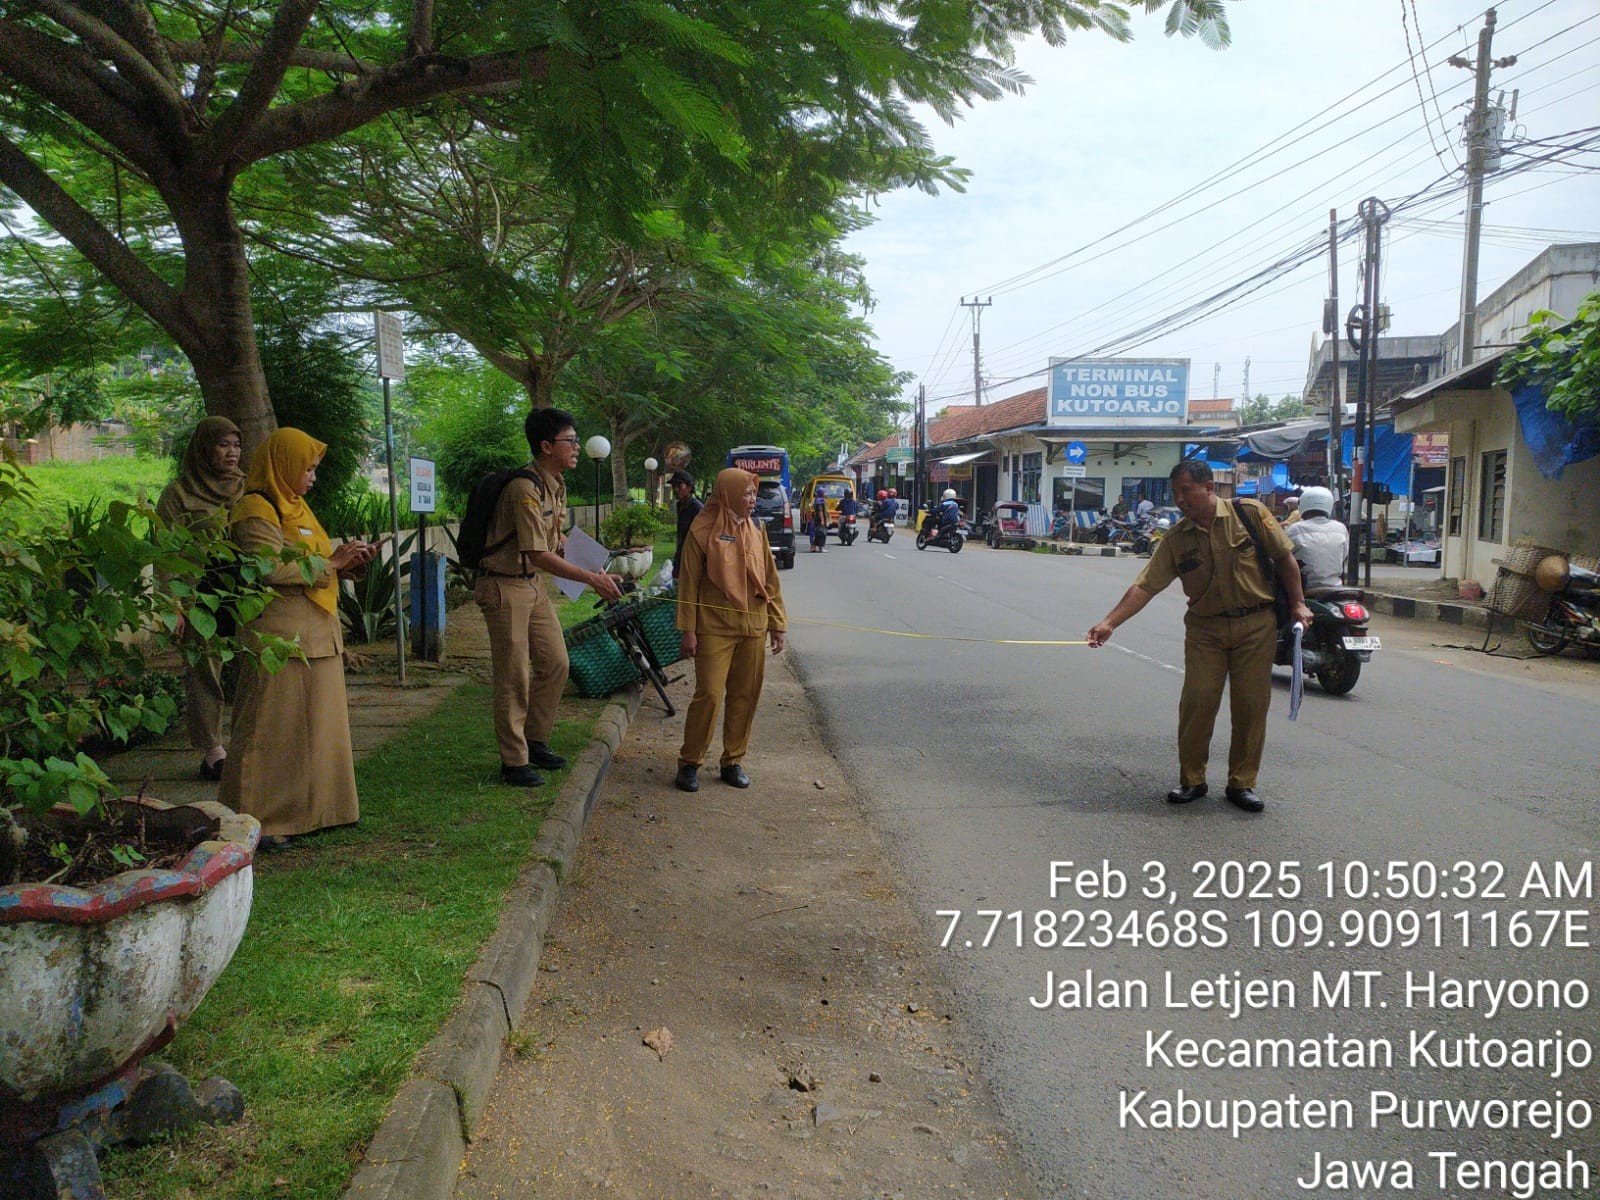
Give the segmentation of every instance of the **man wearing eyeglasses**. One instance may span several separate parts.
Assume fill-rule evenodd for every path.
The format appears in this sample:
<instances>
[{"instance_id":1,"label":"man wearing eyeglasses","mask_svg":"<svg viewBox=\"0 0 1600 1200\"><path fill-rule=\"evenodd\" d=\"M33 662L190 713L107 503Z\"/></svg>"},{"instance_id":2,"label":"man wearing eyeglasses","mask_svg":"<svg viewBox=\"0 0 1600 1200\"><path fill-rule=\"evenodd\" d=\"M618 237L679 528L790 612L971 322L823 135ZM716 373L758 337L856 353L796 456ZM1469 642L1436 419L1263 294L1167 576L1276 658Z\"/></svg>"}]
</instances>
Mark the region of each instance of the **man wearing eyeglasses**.
<instances>
[{"instance_id":1,"label":"man wearing eyeglasses","mask_svg":"<svg viewBox=\"0 0 1600 1200\"><path fill-rule=\"evenodd\" d=\"M579 568L561 557L567 505L563 473L578 464L579 444L572 413L551 407L529 413L524 432L534 459L503 488L488 528L475 597L487 625L491 649L494 723L503 783L523 787L540 787L544 779L535 768L560 769L566 762L548 743L569 669L564 638L542 575L553 575L585 583L606 599L617 600L621 595L616 577Z\"/></svg>"}]
</instances>

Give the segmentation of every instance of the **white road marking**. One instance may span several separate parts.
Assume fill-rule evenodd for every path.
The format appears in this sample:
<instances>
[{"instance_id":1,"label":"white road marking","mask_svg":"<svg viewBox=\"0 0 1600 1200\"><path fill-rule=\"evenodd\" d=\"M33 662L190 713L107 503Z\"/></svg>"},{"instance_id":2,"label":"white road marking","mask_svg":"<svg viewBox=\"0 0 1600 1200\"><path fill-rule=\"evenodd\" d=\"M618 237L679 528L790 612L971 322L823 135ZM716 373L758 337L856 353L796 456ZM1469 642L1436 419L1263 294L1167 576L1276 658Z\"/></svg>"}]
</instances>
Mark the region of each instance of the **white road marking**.
<instances>
[{"instance_id":1,"label":"white road marking","mask_svg":"<svg viewBox=\"0 0 1600 1200\"><path fill-rule=\"evenodd\" d=\"M1107 642L1107 646L1141 660L1181 675L1185 674L1184 668L1180 667L1130 649L1125 646L1115 642Z\"/></svg>"}]
</instances>

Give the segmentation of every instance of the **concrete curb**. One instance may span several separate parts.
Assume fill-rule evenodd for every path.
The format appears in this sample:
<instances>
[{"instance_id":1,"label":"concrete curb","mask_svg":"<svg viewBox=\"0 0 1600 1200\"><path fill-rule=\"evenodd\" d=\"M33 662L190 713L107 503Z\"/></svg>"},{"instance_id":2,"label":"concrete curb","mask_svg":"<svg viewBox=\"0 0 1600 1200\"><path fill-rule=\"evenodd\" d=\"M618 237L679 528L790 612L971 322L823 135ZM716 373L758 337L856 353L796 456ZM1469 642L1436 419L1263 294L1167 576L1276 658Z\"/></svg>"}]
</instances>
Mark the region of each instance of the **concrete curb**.
<instances>
[{"instance_id":1,"label":"concrete curb","mask_svg":"<svg viewBox=\"0 0 1600 1200\"><path fill-rule=\"evenodd\" d=\"M1483 630L1487 629L1494 614L1484 607L1420 599L1364 590L1363 597L1368 608L1375 612L1402 618L1433 620L1443 623Z\"/></svg>"},{"instance_id":2,"label":"concrete curb","mask_svg":"<svg viewBox=\"0 0 1600 1200\"><path fill-rule=\"evenodd\" d=\"M455 1189L460 1165L496 1077L507 1036L520 1019L535 979L545 933L559 897L561 884L612 761L640 704L641 690L636 684L621 702L608 705L597 720L594 739L579 756L545 820L528 859L507 896L498 925L467 977L463 1001L418 1057L411 1078L401 1087L366 1151L342 1200L449 1200Z\"/></svg>"}]
</instances>

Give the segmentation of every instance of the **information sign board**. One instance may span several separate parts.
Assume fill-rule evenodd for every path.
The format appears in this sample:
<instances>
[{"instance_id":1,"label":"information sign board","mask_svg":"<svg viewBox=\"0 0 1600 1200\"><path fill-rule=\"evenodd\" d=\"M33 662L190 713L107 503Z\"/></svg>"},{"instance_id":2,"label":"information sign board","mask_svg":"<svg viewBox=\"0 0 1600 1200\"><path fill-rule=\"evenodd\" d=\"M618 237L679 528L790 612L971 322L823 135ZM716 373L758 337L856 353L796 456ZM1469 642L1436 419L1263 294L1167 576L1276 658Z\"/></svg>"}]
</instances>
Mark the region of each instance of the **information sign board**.
<instances>
[{"instance_id":1,"label":"information sign board","mask_svg":"<svg viewBox=\"0 0 1600 1200\"><path fill-rule=\"evenodd\" d=\"M410 511L431 513L436 511L436 486L435 461L411 456L409 461L410 495Z\"/></svg>"}]
</instances>

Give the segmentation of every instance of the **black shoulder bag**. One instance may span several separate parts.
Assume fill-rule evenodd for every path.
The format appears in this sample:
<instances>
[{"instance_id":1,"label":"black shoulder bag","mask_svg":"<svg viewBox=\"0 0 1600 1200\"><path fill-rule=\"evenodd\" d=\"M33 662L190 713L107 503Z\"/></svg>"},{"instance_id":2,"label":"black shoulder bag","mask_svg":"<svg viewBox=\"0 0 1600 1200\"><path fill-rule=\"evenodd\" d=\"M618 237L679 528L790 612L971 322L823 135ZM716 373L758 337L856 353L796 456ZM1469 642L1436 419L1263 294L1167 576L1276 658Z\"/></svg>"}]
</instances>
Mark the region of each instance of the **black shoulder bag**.
<instances>
[{"instance_id":1,"label":"black shoulder bag","mask_svg":"<svg viewBox=\"0 0 1600 1200\"><path fill-rule=\"evenodd\" d=\"M1275 618L1280 628L1290 621L1291 609L1289 596L1279 577L1275 561L1268 553L1261 527L1257 519L1251 515L1250 506L1256 503L1234 500L1234 507L1252 540L1256 549L1259 565L1268 588L1272 591Z\"/></svg>"}]
</instances>

